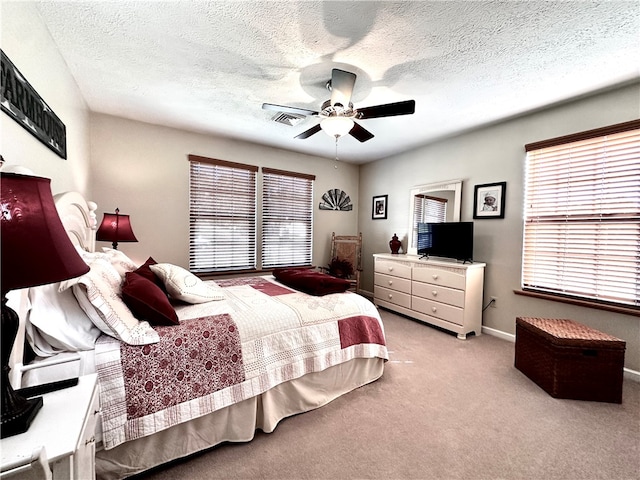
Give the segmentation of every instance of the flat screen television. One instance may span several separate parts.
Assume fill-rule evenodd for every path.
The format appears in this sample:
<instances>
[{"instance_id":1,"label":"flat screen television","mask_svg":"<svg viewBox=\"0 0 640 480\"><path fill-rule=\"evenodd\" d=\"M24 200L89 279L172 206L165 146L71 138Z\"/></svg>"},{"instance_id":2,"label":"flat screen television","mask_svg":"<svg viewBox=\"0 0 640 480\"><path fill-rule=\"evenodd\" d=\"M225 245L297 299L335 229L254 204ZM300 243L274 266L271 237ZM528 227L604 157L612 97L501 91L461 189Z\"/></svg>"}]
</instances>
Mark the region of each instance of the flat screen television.
<instances>
[{"instance_id":1,"label":"flat screen television","mask_svg":"<svg viewBox=\"0 0 640 480\"><path fill-rule=\"evenodd\" d=\"M450 258L466 262L472 262L473 254L473 222L447 222L443 223L418 223L418 244L417 253L423 257L441 257Z\"/></svg>"}]
</instances>

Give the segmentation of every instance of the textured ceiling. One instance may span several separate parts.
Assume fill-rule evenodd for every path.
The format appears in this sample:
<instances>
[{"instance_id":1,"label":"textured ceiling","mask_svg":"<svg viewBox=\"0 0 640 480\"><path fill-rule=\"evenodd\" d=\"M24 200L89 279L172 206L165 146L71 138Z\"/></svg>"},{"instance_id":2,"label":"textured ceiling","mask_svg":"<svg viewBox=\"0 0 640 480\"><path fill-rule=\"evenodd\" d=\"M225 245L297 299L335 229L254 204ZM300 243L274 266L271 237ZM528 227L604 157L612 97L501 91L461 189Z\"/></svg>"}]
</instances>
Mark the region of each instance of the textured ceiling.
<instances>
[{"instance_id":1,"label":"textured ceiling","mask_svg":"<svg viewBox=\"0 0 640 480\"><path fill-rule=\"evenodd\" d=\"M271 121L275 112L260 109L263 102L317 110L330 95L325 86L334 66L358 74L352 100L356 108L411 99L416 99L415 115L362 120L360 124L376 136L363 144L349 136L341 138L338 145L339 159L359 164L409 150L439 138L640 77L640 1L477 1L347 2L279 1L189 1L62 1L37 2L37 8L92 111L219 136L229 137L330 158L335 156L335 140L321 132L303 141L293 137L319 122L313 116L292 127Z\"/></svg>"}]
</instances>

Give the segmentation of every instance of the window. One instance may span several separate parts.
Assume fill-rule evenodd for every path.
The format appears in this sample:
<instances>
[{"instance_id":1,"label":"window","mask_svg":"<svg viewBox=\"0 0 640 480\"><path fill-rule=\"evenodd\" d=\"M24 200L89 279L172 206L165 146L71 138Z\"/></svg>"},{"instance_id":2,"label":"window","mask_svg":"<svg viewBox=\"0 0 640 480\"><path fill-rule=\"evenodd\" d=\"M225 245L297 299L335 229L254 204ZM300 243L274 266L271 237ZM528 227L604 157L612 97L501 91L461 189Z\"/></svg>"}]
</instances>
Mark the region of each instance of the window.
<instances>
[{"instance_id":1,"label":"window","mask_svg":"<svg viewBox=\"0 0 640 480\"><path fill-rule=\"evenodd\" d=\"M547 141L527 145L524 239L522 274L522 289L626 306L640 307L640 120Z\"/></svg>"},{"instance_id":2,"label":"window","mask_svg":"<svg viewBox=\"0 0 640 480\"><path fill-rule=\"evenodd\" d=\"M190 155L190 270L196 273L256 268L256 177L257 167Z\"/></svg>"},{"instance_id":3,"label":"window","mask_svg":"<svg viewBox=\"0 0 640 480\"><path fill-rule=\"evenodd\" d=\"M262 178L258 174L258 167L202 157L189 154L190 166L190 270L197 273L249 270L297 265L311 265L313 213L313 186L314 176L266 168L262 168Z\"/></svg>"},{"instance_id":4,"label":"window","mask_svg":"<svg viewBox=\"0 0 640 480\"><path fill-rule=\"evenodd\" d=\"M314 177L295 173L263 168L262 217L262 264L264 268L287 266L311 265L313 213L313 181Z\"/></svg>"}]
</instances>

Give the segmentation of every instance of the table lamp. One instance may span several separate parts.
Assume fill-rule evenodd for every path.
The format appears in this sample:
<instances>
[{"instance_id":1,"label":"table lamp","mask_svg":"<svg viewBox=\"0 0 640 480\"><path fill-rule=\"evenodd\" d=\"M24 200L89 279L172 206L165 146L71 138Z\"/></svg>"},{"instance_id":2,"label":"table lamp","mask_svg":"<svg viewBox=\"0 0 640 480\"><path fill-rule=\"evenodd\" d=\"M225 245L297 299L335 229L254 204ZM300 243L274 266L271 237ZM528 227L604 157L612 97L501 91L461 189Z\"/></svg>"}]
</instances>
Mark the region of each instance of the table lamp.
<instances>
[{"instance_id":1,"label":"table lamp","mask_svg":"<svg viewBox=\"0 0 640 480\"><path fill-rule=\"evenodd\" d=\"M89 267L78 254L63 226L54 203L50 186L50 179L12 173L0 173L0 230L1 252L1 282L2 304L0 329L2 366L0 391L2 404L0 439L27 431L32 421L43 404L42 397L26 399L12 389L9 379L9 359L19 326L18 314L7 305L7 293L12 290L52 283L79 276L89 271Z\"/></svg>"},{"instance_id":2,"label":"table lamp","mask_svg":"<svg viewBox=\"0 0 640 480\"><path fill-rule=\"evenodd\" d=\"M96 235L96 239L99 241L111 241L112 243L113 249L117 249L118 242L136 242L138 241L132 230L129 215L120 214L118 208L116 208L115 213L104 213L104 216Z\"/></svg>"}]
</instances>

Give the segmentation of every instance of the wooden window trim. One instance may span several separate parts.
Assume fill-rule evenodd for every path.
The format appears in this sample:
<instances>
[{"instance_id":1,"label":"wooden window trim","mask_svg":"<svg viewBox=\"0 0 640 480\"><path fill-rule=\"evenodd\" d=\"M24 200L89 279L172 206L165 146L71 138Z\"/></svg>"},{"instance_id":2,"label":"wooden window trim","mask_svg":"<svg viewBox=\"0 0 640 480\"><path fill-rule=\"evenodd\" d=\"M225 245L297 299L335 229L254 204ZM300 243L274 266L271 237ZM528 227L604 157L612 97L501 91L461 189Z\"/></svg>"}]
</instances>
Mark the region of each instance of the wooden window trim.
<instances>
[{"instance_id":1,"label":"wooden window trim","mask_svg":"<svg viewBox=\"0 0 640 480\"><path fill-rule=\"evenodd\" d=\"M544 293L523 289L513 290L514 294L524 296L552 301L573 305L590 308L598 309L615 313L625 314L631 316L640 317L640 309L618 305L603 303L559 295L560 294Z\"/></svg>"},{"instance_id":2,"label":"wooden window trim","mask_svg":"<svg viewBox=\"0 0 640 480\"><path fill-rule=\"evenodd\" d=\"M257 166L245 164L217 159L195 155L189 154L188 159L190 162L194 161L214 165L224 166L226 167L246 170L254 172L258 172L259 167Z\"/></svg>"},{"instance_id":3,"label":"wooden window trim","mask_svg":"<svg viewBox=\"0 0 640 480\"><path fill-rule=\"evenodd\" d=\"M631 121L609 126L550 139L537 142L531 143L525 145L525 151L529 152L529 151L552 147L568 143L576 142L602 136L619 133L630 130L640 129L640 119Z\"/></svg>"},{"instance_id":4,"label":"wooden window trim","mask_svg":"<svg viewBox=\"0 0 640 480\"><path fill-rule=\"evenodd\" d=\"M299 173L290 171L282 170L266 167L262 167L263 173L281 175L285 176L289 176L297 178L300 178L313 181L317 178L315 175Z\"/></svg>"}]
</instances>

